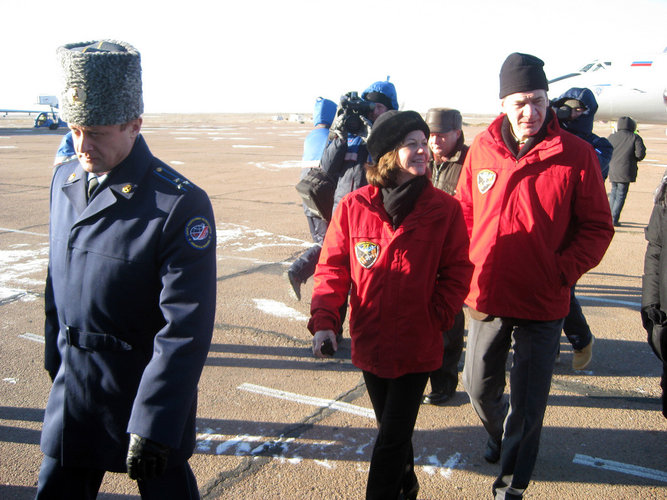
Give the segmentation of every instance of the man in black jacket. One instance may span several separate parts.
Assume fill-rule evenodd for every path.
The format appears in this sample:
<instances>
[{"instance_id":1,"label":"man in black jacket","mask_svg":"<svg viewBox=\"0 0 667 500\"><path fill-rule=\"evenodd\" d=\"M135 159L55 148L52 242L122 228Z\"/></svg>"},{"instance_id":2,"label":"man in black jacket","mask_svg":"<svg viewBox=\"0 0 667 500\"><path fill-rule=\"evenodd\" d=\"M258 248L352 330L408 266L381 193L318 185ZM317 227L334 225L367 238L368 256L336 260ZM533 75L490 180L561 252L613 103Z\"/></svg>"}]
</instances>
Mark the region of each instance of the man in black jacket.
<instances>
[{"instance_id":1,"label":"man in black jacket","mask_svg":"<svg viewBox=\"0 0 667 500\"><path fill-rule=\"evenodd\" d=\"M641 137L636 132L636 122L629 117L625 116L618 119L617 131L608 138L614 149L610 163L609 176L611 183L611 191L609 197L610 207L614 226L620 226L619 218L628 192L629 183L636 181L637 173L637 162L643 160L646 154L646 149Z\"/></svg>"}]
</instances>

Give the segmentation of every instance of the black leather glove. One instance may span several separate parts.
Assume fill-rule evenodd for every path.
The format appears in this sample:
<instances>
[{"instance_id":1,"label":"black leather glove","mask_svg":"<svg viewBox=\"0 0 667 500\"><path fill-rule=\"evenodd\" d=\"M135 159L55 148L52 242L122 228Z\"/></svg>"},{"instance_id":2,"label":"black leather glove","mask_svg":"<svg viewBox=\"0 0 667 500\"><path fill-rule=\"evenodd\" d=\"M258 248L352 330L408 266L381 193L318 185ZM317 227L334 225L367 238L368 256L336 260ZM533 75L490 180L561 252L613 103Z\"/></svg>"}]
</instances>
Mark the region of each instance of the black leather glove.
<instances>
[{"instance_id":1,"label":"black leather glove","mask_svg":"<svg viewBox=\"0 0 667 500\"><path fill-rule=\"evenodd\" d=\"M334 138L338 138L344 141L347 141L347 130L345 124L347 117L343 108L339 108L337 112L336 116L329 130L329 135L328 137L331 142Z\"/></svg>"},{"instance_id":2,"label":"black leather glove","mask_svg":"<svg viewBox=\"0 0 667 500\"><path fill-rule=\"evenodd\" d=\"M159 443L131 433L126 462L129 477L134 480L144 480L153 479L162 475L166 469L169 448Z\"/></svg>"},{"instance_id":3,"label":"black leather glove","mask_svg":"<svg viewBox=\"0 0 667 500\"><path fill-rule=\"evenodd\" d=\"M664 325L667 321L667 314L661 310L659 304L652 304L643 308L646 315L653 323L655 325Z\"/></svg>"}]
</instances>

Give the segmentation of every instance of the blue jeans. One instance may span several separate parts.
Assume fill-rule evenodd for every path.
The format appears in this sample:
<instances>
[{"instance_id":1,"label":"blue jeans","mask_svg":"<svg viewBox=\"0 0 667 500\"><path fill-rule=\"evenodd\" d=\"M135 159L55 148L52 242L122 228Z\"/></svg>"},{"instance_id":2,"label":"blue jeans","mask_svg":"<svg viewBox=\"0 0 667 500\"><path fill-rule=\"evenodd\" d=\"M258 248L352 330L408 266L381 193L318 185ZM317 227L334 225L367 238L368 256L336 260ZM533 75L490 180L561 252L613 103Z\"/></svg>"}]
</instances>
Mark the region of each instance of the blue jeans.
<instances>
[{"instance_id":1,"label":"blue jeans","mask_svg":"<svg viewBox=\"0 0 667 500\"><path fill-rule=\"evenodd\" d=\"M614 225L618 224L620 215L628 193L629 183L625 182L611 182L611 191L609 197L610 208Z\"/></svg>"},{"instance_id":2,"label":"blue jeans","mask_svg":"<svg viewBox=\"0 0 667 500\"><path fill-rule=\"evenodd\" d=\"M496 441L501 441L501 470L493 486L493 491L497 498L520 498L528 484L534 468L538 452L540 436L560 337L564 320L544 321L535 321L496 317L486 321L470 320L463 378L464 386L469 395L471 403L481 420L490 437ZM505 368L510 346L513 352L510 373L509 407L504 393L505 385Z\"/></svg>"}]
</instances>

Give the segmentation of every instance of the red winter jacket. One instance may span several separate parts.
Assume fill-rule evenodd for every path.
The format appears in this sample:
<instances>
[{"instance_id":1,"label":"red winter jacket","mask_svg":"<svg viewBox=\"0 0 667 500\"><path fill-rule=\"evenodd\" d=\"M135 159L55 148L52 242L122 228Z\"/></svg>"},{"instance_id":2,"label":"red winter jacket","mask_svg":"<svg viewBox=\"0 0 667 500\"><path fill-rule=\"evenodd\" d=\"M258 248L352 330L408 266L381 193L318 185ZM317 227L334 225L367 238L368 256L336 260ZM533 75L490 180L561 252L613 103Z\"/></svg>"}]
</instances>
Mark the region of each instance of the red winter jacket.
<instances>
[{"instance_id":1,"label":"red winter jacket","mask_svg":"<svg viewBox=\"0 0 667 500\"><path fill-rule=\"evenodd\" d=\"M477 136L467 155L457 190L470 236L470 258L475 268L466 304L479 311L496 316L545 321L560 319L568 314L570 289L584 273L600 262L613 236L613 229L608 201L595 152L588 143L561 129L555 117L548 124L546 137L524 156L517 161L502 140L501 125L505 115L500 115L484 132Z\"/></svg>"},{"instance_id":2,"label":"red winter jacket","mask_svg":"<svg viewBox=\"0 0 667 500\"><path fill-rule=\"evenodd\" d=\"M339 308L345 302L351 286L350 305L350 334L352 342L352 362L359 368L385 378L394 378L407 373L426 372L439 368L442 363L443 344L441 331L451 327L468 291L472 268L468 258L468 238L460 206L453 197L436 189L429 182L418 199L412 211L395 231L383 205L381 193L377 187L365 186L345 196L335 212L324 241L320 258L315 274L309 328L312 333L322 330L340 330Z\"/></svg>"}]
</instances>

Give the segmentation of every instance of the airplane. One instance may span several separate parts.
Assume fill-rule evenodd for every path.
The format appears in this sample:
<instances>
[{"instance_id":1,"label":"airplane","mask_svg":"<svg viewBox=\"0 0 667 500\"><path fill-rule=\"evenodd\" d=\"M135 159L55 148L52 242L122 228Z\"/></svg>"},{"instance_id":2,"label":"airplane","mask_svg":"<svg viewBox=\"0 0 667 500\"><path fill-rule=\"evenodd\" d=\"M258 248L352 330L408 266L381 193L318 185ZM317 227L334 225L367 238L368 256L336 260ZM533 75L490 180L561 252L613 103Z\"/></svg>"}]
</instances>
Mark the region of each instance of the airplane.
<instances>
[{"instance_id":1,"label":"airplane","mask_svg":"<svg viewBox=\"0 0 667 500\"><path fill-rule=\"evenodd\" d=\"M57 112L59 105L58 100L56 96L38 96L38 105L49 106L50 111L40 110L5 109L0 109L0 113L6 116L10 113L33 114L37 114L34 124L35 128L47 127L51 130L55 130L62 126L66 126L65 122L61 120Z\"/></svg>"},{"instance_id":2,"label":"airplane","mask_svg":"<svg viewBox=\"0 0 667 500\"><path fill-rule=\"evenodd\" d=\"M667 125L667 47L661 53L645 56L610 59L597 59L583 66L577 71L549 80L549 97L554 100L572 87L587 87L595 94L599 107L595 116L596 120L611 121L616 120L622 116L629 116L640 123L661 124Z\"/></svg>"}]
</instances>

